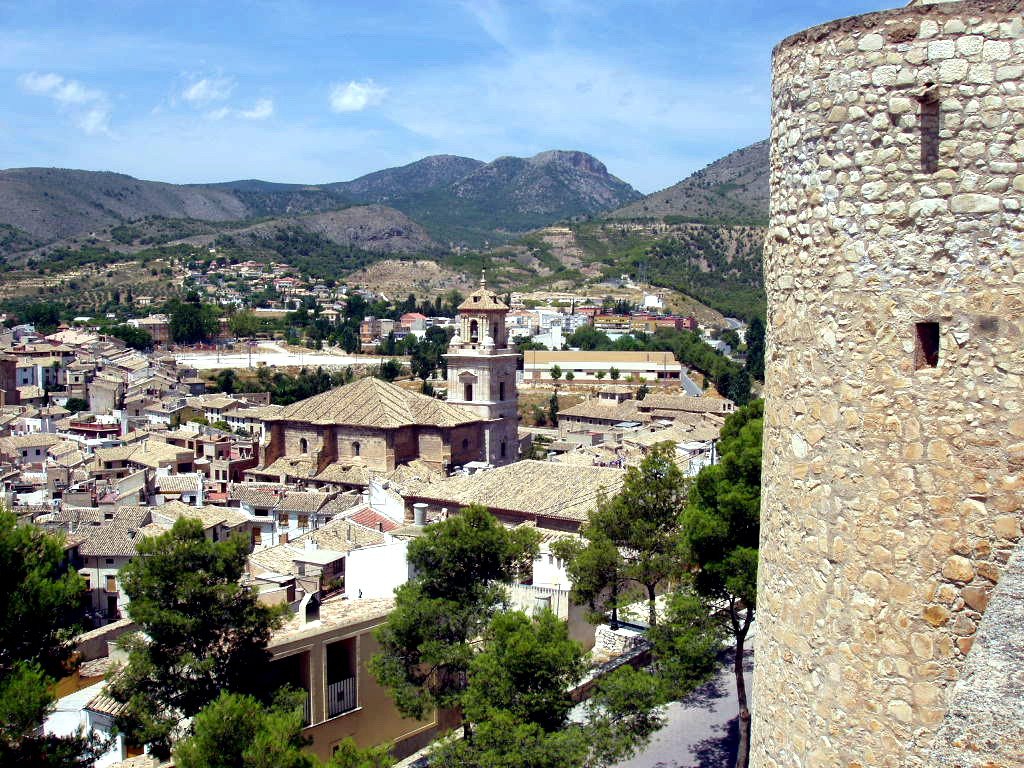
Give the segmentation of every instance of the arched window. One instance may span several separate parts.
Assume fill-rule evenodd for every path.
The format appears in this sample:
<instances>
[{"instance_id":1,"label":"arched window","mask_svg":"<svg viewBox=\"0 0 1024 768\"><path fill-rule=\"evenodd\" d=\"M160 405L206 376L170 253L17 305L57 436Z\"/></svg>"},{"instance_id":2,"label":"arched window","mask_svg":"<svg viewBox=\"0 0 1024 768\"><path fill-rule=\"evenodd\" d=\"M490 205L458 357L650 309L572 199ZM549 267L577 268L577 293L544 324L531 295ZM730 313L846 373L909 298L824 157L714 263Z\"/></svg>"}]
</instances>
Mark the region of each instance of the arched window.
<instances>
[{"instance_id":1,"label":"arched window","mask_svg":"<svg viewBox=\"0 0 1024 768\"><path fill-rule=\"evenodd\" d=\"M308 453L308 442L306 438L301 438L299 441L299 449L300 453Z\"/></svg>"},{"instance_id":2,"label":"arched window","mask_svg":"<svg viewBox=\"0 0 1024 768\"><path fill-rule=\"evenodd\" d=\"M499 342L498 341L498 337L499 327L496 322L492 327L492 332L491 336L495 343Z\"/></svg>"},{"instance_id":3,"label":"arched window","mask_svg":"<svg viewBox=\"0 0 1024 768\"><path fill-rule=\"evenodd\" d=\"M469 446L469 440L464 438L462 441L462 448L463 450L467 450Z\"/></svg>"},{"instance_id":4,"label":"arched window","mask_svg":"<svg viewBox=\"0 0 1024 768\"><path fill-rule=\"evenodd\" d=\"M354 456L360 456L361 448L361 444L357 441L352 442L352 451Z\"/></svg>"},{"instance_id":5,"label":"arched window","mask_svg":"<svg viewBox=\"0 0 1024 768\"><path fill-rule=\"evenodd\" d=\"M470 341L474 343L478 342L479 338L479 328L477 320L472 320L470 324Z\"/></svg>"}]
</instances>

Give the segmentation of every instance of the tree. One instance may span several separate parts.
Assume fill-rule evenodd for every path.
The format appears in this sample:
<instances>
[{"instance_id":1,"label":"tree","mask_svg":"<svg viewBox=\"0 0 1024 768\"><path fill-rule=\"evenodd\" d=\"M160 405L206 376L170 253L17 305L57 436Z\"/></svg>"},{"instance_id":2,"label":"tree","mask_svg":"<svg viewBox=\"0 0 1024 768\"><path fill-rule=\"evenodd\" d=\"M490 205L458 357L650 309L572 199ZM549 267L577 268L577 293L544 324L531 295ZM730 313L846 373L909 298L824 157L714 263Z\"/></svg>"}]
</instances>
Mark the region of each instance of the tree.
<instances>
[{"instance_id":1,"label":"tree","mask_svg":"<svg viewBox=\"0 0 1024 768\"><path fill-rule=\"evenodd\" d=\"M644 588L648 603L648 620L651 627L657 624L656 599L658 587L682 573L682 561L679 554L681 531L681 513L686 502L689 483L675 462L675 446L671 443L662 443L655 446L638 467L631 467L627 470L621 491L615 496L601 502L581 531L583 537L587 542L584 552L592 547L607 550L609 542L621 555L618 560L605 553L587 552L587 569L606 568L604 573L584 571L586 582L594 587L603 583L612 589L623 580L632 581ZM574 561L570 561L570 568L582 569Z\"/></svg>"},{"instance_id":2,"label":"tree","mask_svg":"<svg viewBox=\"0 0 1024 768\"><path fill-rule=\"evenodd\" d=\"M740 345L740 337L737 331L732 328L728 328L721 331L718 338L729 346L734 351L738 349Z\"/></svg>"},{"instance_id":3,"label":"tree","mask_svg":"<svg viewBox=\"0 0 1024 768\"><path fill-rule=\"evenodd\" d=\"M170 332L173 340L178 343L187 344L192 344L209 339L217 333L218 325L215 308L192 300L184 302L176 301L170 303Z\"/></svg>"},{"instance_id":4,"label":"tree","mask_svg":"<svg viewBox=\"0 0 1024 768\"><path fill-rule=\"evenodd\" d=\"M657 709L660 702L660 686L654 676L628 668L619 670L601 682L581 718L568 718L574 703L567 692L579 683L585 672L581 647L568 636L567 625L548 610L531 619L520 612L497 614L481 638L483 649L470 663L464 710L465 719L471 724L471 738L441 742L430 753L430 763L445 768L475 768L479 766L511 766L559 768L611 765L631 756L663 723Z\"/></svg>"},{"instance_id":5,"label":"tree","mask_svg":"<svg viewBox=\"0 0 1024 768\"><path fill-rule=\"evenodd\" d=\"M229 368L219 371L215 377L215 385L220 391L228 394L232 394L236 392L238 387L238 378L234 369Z\"/></svg>"},{"instance_id":6,"label":"tree","mask_svg":"<svg viewBox=\"0 0 1024 768\"><path fill-rule=\"evenodd\" d=\"M548 419L553 427L558 425L559 403L557 393L553 393L549 398Z\"/></svg>"},{"instance_id":7,"label":"tree","mask_svg":"<svg viewBox=\"0 0 1024 768\"><path fill-rule=\"evenodd\" d=\"M483 506L471 505L449 519L427 526L422 536L410 542L407 559L416 575L396 590L396 608L376 634L381 650L371 661L370 668L380 683L388 689L403 716L421 718L432 708L453 708L462 704L466 674L475 651L471 644L506 599L503 585L511 582L519 570L532 562L538 547L537 532L527 529L507 530Z\"/></svg>"},{"instance_id":8,"label":"tree","mask_svg":"<svg viewBox=\"0 0 1024 768\"><path fill-rule=\"evenodd\" d=\"M582 325L571 334L567 339L568 344L572 347L587 351L610 348L612 345L611 339L605 332L598 330L591 325Z\"/></svg>"},{"instance_id":9,"label":"tree","mask_svg":"<svg viewBox=\"0 0 1024 768\"><path fill-rule=\"evenodd\" d=\"M126 706L115 724L133 742L151 744L155 755L169 757L172 741L188 732L186 722L224 691L260 694L258 677L251 672L269 661L266 646L273 628L279 624L282 613L259 603L255 594L239 584L249 545L240 535L220 542L208 541L199 520L181 518L165 535L137 541L138 556L122 569L122 583L130 601L128 613L142 631L123 640L129 659L125 666L114 671L108 681L109 695Z\"/></svg>"},{"instance_id":10,"label":"tree","mask_svg":"<svg viewBox=\"0 0 1024 768\"><path fill-rule=\"evenodd\" d=\"M760 381L764 381L765 330L765 325L759 316L755 316L750 323L745 336L747 347L746 369L751 377Z\"/></svg>"},{"instance_id":11,"label":"tree","mask_svg":"<svg viewBox=\"0 0 1024 768\"><path fill-rule=\"evenodd\" d=\"M64 407L73 414L89 410L89 405L87 400L80 398L74 398L74 397L67 400Z\"/></svg>"},{"instance_id":12,"label":"tree","mask_svg":"<svg viewBox=\"0 0 1024 768\"><path fill-rule=\"evenodd\" d=\"M557 381L561 378L562 374L562 370L558 364L552 366L549 372L552 379Z\"/></svg>"},{"instance_id":13,"label":"tree","mask_svg":"<svg viewBox=\"0 0 1024 768\"><path fill-rule=\"evenodd\" d=\"M620 597L629 580L623 575L623 558L615 544L597 528L584 528L583 538L565 538L552 543L552 552L566 563L566 570L572 585L571 598L575 604L588 606L591 621L598 623L610 612L610 625L613 630L619 629L618 612Z\"/></svg>"},{"instance_id":14,"label":"tree","mask_svg":"<svg viewBox=\"0 0 1024 768\"><path fill-rule=\"evenodd\" d=\"M705 602L688 586L670 594L667 598L663 621L648 630L648 639L652 644L655 670L659 677L666 700L678 700L709 679L718 669L718 659L725 633L722 623L708 611Z\"/></svg>"},{"instance_id":15,"label":"tree","mask_svg":"<svg viewBox=\"0 0 1024 768\"><path fill-rule=\"evenodd\" d=\"M5 575L0 588L0 765L22 765L59 768L90 766L100 750L98 742L80 736L60 737L42 734L41 727L53 704L52 685L70 671L71 639L80 614L80 601L84 585L78 574L66 567L62 541L28 525L19 525L14 514L0 507L0 571Z\"/></svg>"},{"instance_id":16,"label":"tree","mask_svg":"<svg viewBox=\"0 0 1024 768\"><path fill-rule=\"evenodd\" d=\"M234 314L228 321L228 327L231 333L237 338L250 338L256 335L260 329L260 319L252 312L245 311Z\"/></svg>"},{"instance_id":17,"label":"tree","mask_svg":"<svg viewBox=\"0 0 1024 768\"><path fill-rule=\"evenodd\" d=\"M646 383L642 383L638 389L636 395L637 401L643 401L650 391L650 389Z\"/></svg>"},{"instance_id":18,"label":"tree","mask_svg":"<svg viewBox=\"0 0 1024 768\"><path fill-rule=\"evenodd\" d=\"M302 736L303 720L302 693L286 690L279 693L271 707L251 696L224 692L195 717L192 735L175 746L174 752L175 764L180 768L320 768L326 764L303 749L310 741ZM360 751L351 739L345 739L327 764L328 768L384 768L392 764L386 746Z\"/></svg>"},{"instance_id":19,"label":"tree","mask_svg":"<svg viewBox=\"0 0 1024 768\"><path fill-rule=\"evenodd\" d=\"M154 345L154 341L150 333L142 329L126 324L116 325L109 329L109 334L125 342L128 347L142 351L147 351L152 349Z\"/></svg>"},{"instance_id":20,"label":"tree","mask_svg":"<svg viewBox=\"0 0 1024 768\"><path fill-rule=\"evenodd\" d=\"M763 409L763 401L755 401L730 415L723 426L719 443L720 463L701 470L692 486L683 516L684 550L694 572L694 587L708 608L720 616L735 641L734 671L739 703L740 743L737 767L745 768L749 760L750 720L743 669L745 639L755 614L759 534Z\"/></svg>"},{"instance_id":21,"label":"tree","mask_svg":"<svg viewBox=\"0 0 1024 768\"><path fill-rule=\"evenodd\" d=\"M319 761L302 750L307 741L302 737L303 713L301 701L288 701L287 696L281 698L271 707L251 696L223 692L195 716L191 736L178 743L174 750L175 765L179 768L314 768Z\"/></svg>"},{"instance_id":22,"label":"tree","mask_svg":"<svg viewBox=\"0 0 1024 768\"><path fill-rule=\"evenodd\" d=\"M486 650L472 660L469 671L471 683L463 700L463 713L473 723L492 718L499 710L509 712L517 721L537 723L547 731L556 730L563 725L573 705L568 691L585 673L581 646L569 638L567 626L550 611L544 611L532 621L522 612L498 613L482 635Z\"/></svg>"},{"instance_id":23,"label":"tree","mask_svg":"<svg viewBox=\"0 0 1024 768\"><path fill-rule=\"evenodd\" d=\"M390 359L381 363L378 370L377 377L385 381L392 382L402 374L402 366L398 360Z\"/></svg>"},{"instance_id":24,"label":"tree","mask_svg":"<svg viewBox=\"0 0 1024 768\"><path fill-rule=\"evenodd\" d=\"M570 370L571 371L569 371L565 373L565 377L566 381L573 381L575 378L574 372Z\"/></svg>"},{"instance_id":25,"label":"tree","mask_svg":"<svg viewBox=\"0 0 1024 768\"><path fill-rule=\"evenodd\" d=\"M620 377L620 371L615 367L611 367L609 373L609 377L613 380L618 380Z\"/></svg>"},{"instance_id":26,"label":"tree","mask_svg":"<svg viewBox=\"0 0 1024 768\"><path fill-rule=\"evenodd\" d=\"M596 372L596 376L598 380L600 380L604 379L607 374L608 373L602 370L601 370Z\"/></svg>"}]
</instances>

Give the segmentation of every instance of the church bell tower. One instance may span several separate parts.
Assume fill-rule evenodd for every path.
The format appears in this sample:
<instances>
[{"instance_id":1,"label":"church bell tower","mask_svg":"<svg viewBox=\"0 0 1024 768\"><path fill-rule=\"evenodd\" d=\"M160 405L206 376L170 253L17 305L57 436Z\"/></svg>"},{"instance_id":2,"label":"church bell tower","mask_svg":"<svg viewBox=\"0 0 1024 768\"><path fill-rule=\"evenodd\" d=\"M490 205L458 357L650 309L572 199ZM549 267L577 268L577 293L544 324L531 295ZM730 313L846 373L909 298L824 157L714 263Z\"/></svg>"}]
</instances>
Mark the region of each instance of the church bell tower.
<instances>
[{"instance_id":1,"label":"church bell tower","mask_svg":"<svg viewBox=\"0 0 1024 768\"><path fill-rule=\"evenodd\" d=\"M518 460L518 423L516 377L518 353L508 339L506 317L509 309L493 290L488 288L482 274L479 287L458 308L458 327L446 354L448 377L448 402L475 412L487 421L485 436L485 460L497 467Z\"/></svg>"}]
</instances>

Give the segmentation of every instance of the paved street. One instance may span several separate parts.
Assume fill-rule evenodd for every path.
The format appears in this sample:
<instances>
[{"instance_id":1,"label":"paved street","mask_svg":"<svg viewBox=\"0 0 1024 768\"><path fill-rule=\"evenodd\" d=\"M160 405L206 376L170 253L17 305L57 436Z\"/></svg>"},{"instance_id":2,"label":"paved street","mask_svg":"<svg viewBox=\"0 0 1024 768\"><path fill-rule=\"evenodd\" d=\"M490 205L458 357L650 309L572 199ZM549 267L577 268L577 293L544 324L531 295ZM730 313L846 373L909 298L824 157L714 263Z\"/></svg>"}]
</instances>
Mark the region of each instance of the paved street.
<instances>
[{"instance_id":1,"label":"paved street","mask_svg":"<svg viewBox=\"0 0 1024 768\"><path fill-rule=\"evenodd\" d=\"M734 676L732 670L732 653L723 656L723 667L718 676L682 702L670 706L667 714L668 724L659 732L645 751L631 760L622 763L616 768L731 768L734 764L737 745L738 723ZM748 644L744 667L749 701L750 697L753 656Z\"/></svg>"}]
</instances>

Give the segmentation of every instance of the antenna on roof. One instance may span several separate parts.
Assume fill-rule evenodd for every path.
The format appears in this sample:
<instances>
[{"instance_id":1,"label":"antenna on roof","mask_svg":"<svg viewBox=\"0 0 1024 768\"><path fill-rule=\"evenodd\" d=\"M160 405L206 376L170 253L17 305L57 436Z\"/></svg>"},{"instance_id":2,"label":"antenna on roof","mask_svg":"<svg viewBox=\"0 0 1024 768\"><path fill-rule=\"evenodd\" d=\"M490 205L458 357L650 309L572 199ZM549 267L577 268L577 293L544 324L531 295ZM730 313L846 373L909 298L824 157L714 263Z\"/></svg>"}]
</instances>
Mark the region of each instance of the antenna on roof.
<instances>
[{"instance_id":1,"label":"antenna on roof","mask_svg":"<svg viewBox=\"0 0 1024 768\"><path fill-rule=\"evenodd\" d=\"M480 284L481 288L485 287L486 285L485 268L482 268L481 271Z\"/></svg>"}]
</instances>

